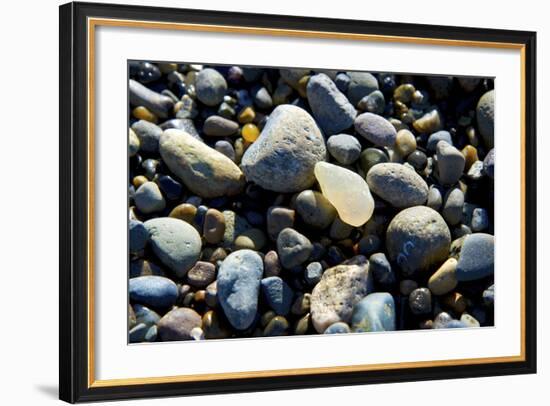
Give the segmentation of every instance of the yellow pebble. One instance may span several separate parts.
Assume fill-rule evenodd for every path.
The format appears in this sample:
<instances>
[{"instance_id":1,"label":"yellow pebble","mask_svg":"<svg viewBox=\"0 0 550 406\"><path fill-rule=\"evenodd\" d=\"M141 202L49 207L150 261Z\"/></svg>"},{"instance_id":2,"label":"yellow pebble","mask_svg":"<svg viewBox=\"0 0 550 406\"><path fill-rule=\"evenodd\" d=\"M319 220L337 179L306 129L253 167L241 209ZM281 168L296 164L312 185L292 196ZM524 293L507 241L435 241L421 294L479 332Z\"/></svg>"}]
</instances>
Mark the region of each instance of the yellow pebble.
<instances>
[{"instance_id":1,"label":"yellow pebble","mask_svg":"<svg viewBox=\"0 0 550 406\"><path fill-rule=\"evenodd\" d=\"M252 143L253 142L259 137L260 132L257 126L253 124L247 124L243 126L242 131L242 135L245 140Z\"/></svg>"},{"instance_id":2,"label":"yellow pebble","mask_svg":"<svg viewBox=\"0 0 550 406\"><path fill-rule=\"evenodd\" d=\"M158 120L156 116L145 107L143 106L137 106L132 112L133 115L136 119L148 121L153 123L157 123Z\"/></svg>"},{"instance_id":3,"label":"yellow pebble","mask_svg":"<svg viewBox=\"0 0 550 406\"><path fill-rule=\"evenodd\" d=\"M143 184L147 182L148 182L148 180L145 176L141 175L137 175L139 176L135 176L132 181L133 184L136 189L140 187Z\"/></svg>"},{"instance_id":4,"label":"yellow pebble","mask_svg":"<svg viewBox=\"0 0 550 406\"><path fill-rule=\"evenodd\" d=\"M238 117L238 121L243 124L249 123L253 122L256 115L254 110L250 107L245 107L240 113Z\"/></svg>"}]
</instances>

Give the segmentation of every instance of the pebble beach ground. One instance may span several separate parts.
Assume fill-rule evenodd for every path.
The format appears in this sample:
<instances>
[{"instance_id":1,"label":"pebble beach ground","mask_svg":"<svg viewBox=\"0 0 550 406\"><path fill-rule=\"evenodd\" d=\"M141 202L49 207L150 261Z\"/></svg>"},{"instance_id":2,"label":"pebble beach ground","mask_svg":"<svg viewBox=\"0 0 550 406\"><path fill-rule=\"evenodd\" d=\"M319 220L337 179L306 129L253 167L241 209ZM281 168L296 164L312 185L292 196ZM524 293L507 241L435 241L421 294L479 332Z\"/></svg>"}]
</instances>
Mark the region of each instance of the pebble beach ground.
<instances>
[{"instance_id":1,"label":"pebble beach ground","mask_svg":"<svg viewBox=\"0 0 550 406\"><path fill-rule=\"evenodd\" d=\"M129 65L129 289L128 326L130 343L169 341L493 326L494 293L494 84L493 79L300 69L288 69L140 62Z\"/></svg>"}]
</instances>

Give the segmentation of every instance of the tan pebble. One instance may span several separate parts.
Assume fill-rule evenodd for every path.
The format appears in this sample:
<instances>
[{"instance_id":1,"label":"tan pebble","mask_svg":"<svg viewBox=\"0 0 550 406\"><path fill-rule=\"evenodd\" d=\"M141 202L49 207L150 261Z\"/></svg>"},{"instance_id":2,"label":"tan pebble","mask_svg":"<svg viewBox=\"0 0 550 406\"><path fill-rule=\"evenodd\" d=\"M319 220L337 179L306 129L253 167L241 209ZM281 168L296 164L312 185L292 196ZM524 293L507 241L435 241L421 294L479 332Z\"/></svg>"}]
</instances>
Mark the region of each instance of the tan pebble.
<instances>
[{"instance_id":1,"label":"tan pebble","mask_svg":"<svg viewBox=\"0 0 550 406\"><path fill-rule=\"evenodd\" d=\"M397 87L394 91L394 92L393 96L395 101L398 101L404 103L409 103L412 99L416 90L414 86L408 82Z\"/></svg>"},{"instance_id":2,"label":"tan pebble","mask_svg":"<svg viewBox=\"0 0 550 406\"><path fill-rule=\"evenodd\" d=\"M169 217L176 218L185 221L190 224L193 224L197 210L197 209L193 204L184 203L177 206L170 212Z\"/></svg>"},{"instance_id":3,"label":"tan pebble","mask_svg":"<svg viewBox=\"0 0 550 406\"><path fill-rule=\"evenodd\" d=\"M255 228L253 228L248 230L241 234L235 239L234 244L236 250L241 249L249 249L259 251L264 247L267 241L266 236L262 230Z\"/></svg>"},{"instance_id":4,"label":"tan pebble","mask_svg":"<svg viewBox=\"0 0 550 406\"><path fill-rule=\"evenodd\" d=\"M150 121L148 122L156 123L158 122L158 118L149 110L146 107L142 106L137 106L139 107L134 108L132 112L132 114L136 119L141 120Z\"/></svg>"},{"instance_id":5,"label":"tan pebble","mask_svg":"<svg viewBox=\"0 0 550 406\"><path fill-rule=\"evenodd\" d=\"M238 117L238 121L242 124L252 123L254 120L256 116L256 114L253 108L251 107L246 107L240 112Z\"/></svg>"},{"instance_id":6,"label":"tan pebble","mask_svg":"<svg viewBox=\"0 0 550 406\"><path fill-rule=\"evenodd\" d=\"M141 175L140 175L133 177L132 183L136 189L138 188L145 183L149 181L148 180L145 176Z\"/></svg>"},{"instance_id":7,"label":"tan pebble","mask_svg":"<svg viewBox=\"0 0 550 406\"><path fill-rule=\"evenodd\" d=\"M457 260L454 258L450 258L445 261L437 271L430 277L428 283L428 287L434 295L443 295L455 289L458 283L455 273L457 265Z\"/></svg>"},{"instance_id":8,"label":"tan pebble","mask_svg":"<svg viewBox=\"0 0 550 406\"><path fill-rule=\"evenodd\" d=\"M203 230L203 234L206 241L211 244L215 244L220 243L223 237L225 230L225 219L223 215L220 211L210 208L206 213L204 221Z\"/></svg>"},{"instance_id":9,"label":"tan pebble","mask_svg":"<svg viewBox=\"0 0 550 406\"><path fill-rule=\"evenodd\" d=\"M468 171L474 162L478 161L479 159L477 152L477 150L474 146L470 145L466 145L461 151L465 159L465 171Z\"/></svg>"},{"instance_id":10,"label":"tan pebble","mask_svg":"<svg viewBox=\"0 0 550 406\"><path fill-rule=\"evenodd\" d=\"M397 132L396 139L396 147L397 151L401 156L405 158L411 153L416 150L417 145L415 136L408 130L404 129Z\"/></svg>"}]
</instances>

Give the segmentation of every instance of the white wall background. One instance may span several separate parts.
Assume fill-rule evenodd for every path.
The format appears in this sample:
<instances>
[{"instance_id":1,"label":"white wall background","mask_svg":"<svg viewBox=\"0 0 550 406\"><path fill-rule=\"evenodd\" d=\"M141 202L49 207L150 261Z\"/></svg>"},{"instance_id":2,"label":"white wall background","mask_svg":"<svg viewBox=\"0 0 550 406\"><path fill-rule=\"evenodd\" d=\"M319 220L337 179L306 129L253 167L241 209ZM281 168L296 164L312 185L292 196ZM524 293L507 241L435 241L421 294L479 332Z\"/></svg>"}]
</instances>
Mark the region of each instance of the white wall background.
<instances>
[{"instance_id":1,"label":"white wall background","mask_svg":"<svg viewBox=\"0 0 550 406\"><path fill-rule=\"evenodd\" d=\"M0 18L0 199L0 310L2 314L0 329L0 398L3 404L57 404L58 320L58 80L58 0L27 0L4 5ZM549 198L550 188L545 181L550 165L544 154L550 147L547 135L550 126L545 118L550 102L546 96L550 91L548 79L550 32L544 2L532 0L511 3L467 0L445 4L438 0L420 1L362 2L347 0L333 2L286 0L264 1L190 0L103 1L108 2L297 15L529 30L538 31L538 223L539 371L538 375L362 386L157 400L127 401L127 405L175 405L183 402L222 403L226 406L256 404L302 404L331 405L348 402L370 404L384 402L388 404L421 403L426 406L444 403L449 406L485 402L497 405L516 404L548 395L550 360L545 344L549 337L548 327L543 323L550 301L542 295L547 278L543 273L548 261L543 256L547 237L544 233L548 220L543 209Z\"/></svg>"}]
</instances>

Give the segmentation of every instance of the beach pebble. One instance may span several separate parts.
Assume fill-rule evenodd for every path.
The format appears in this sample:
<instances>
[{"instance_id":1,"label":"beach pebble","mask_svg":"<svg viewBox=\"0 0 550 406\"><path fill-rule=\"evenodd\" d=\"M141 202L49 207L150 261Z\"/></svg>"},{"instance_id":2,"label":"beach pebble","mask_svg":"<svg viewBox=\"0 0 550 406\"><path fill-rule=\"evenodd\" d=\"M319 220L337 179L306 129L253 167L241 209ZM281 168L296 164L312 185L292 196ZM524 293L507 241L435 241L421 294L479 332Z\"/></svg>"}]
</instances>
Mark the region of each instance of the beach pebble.
<instances>
[{"instance_id":1,"label":"beach pebble","mask_svg":"<svg viewBox=\"0 0 550 406\"><path fill-rule=\"evenodd\" d=\"M441 141L446 141L449 145L453 145L453 143L451 135L448 131L443 130L432 133L427 140L426 148L431 152L435 152L436 150L437 144Z\"/></svg>"},{"instance_id":2,"label":"beach pebble","mask_svg":"<svg viewBox=\"0 0 550 406\"><path fill-rule=\"evenodd\" d=\"M427 201L426 205L436 211L439 211L442 206L443 202L443 197L441 192L441 188L436 185L432 185L429 187Z\"/></svg>"},{"instance_id":3,"label":"beach pebble","mask_svg":"<svg viewBox=\"0 0 550 406\"><path fill-rule=\"evenodd\" d=\"M227 84L223 76L217 71L207 67L199 72L196 77L195 87L197 98L203 103L208 106L215 106L221 103L227 90Z\"/></svg>"},{"instance_id":4,"label":"beach pebble","mask_svg":"<svg viewBox=\"0 0 550 406\"><path fill-rule=\"evenodd\" d=\"M336 134L351 127L357 113L354 107L326 74L321 73L311 77L307 85L307 98L312 111L313 115L326 135Z\"/></svg>"},{"instance_id":5,"label":"beach pebble","mask_svg":"<svg viewBox=\"0 0 550 406\"><path fill-rule=\"evenodd\" d=\"M417 206L402 210L393 218L388 227L386 235L386 245L390 260L396 262L404 273L409 274L428 269L443 262L448 254L451 242L451 237L449 229L441 215L434 210L424 206Z\"/></svg>"},{"instance_id":6,"label":"beach pebble","mask_svg":"<svg viewBox=\"0 0 550 406\"><path fill-rule=\"evenodd\" d=\"M355 304L351 318L350 324L352 332L394 331L396 328L396 316L394 299L388 292L376 292L368 295L356 304Z\"/></svg>"},{"instance_id":7,"label":"beach pebble","mask_svg":"<svg viewBox=\"0 0 550 406\"><path fill-rule=\"evenodd\" d=\"M129 279L129 296L131 301L155 308L167 308L171 306L176 302L178 295L178 290L176 284L170 279L160 276L154 276L141 276Z\"/></svg>"},{"instance_id":8,"label":"beach pebble","mask_svg":"<svg viewBox=\"0 0 550 406\"><path fill-rule=\"evenodd\" d=\"M367 111L376 114L383 114L386 106L384 95L381 91L376 90L364 97L359 101L357 105L360 110Z\"/></svg>"},{"instance_id":9,"label":"beach pebble","mask_svg":"<svg viewBox=\"0 0 550 406\"><path fill-rule=\"evenodd\" d=\"M475 208L472 213L471 228L473 232L478 232L486 230L489 226L489 215L486 209L482 208Z\"/></svg>"},{"instance_id":10,"label":"beach pebble","mask_svg":"<svg viewBox=\"0 0 550 406\"><path fill-rule=\"evenodd\" d=\"M148 214L161 211L165 208L166 204L165 200L159 188L156 183L152 182L145 182L137 189L134 196L134 200L138 209L143 213Z\"/></svg>"},{"instance_id":11,"label":"beach pebble","mask_svg":"<svg viewBox=\"0 0 550 406\"><path fill-rule=\"evenodd\" d=\"M216 269L215 265L209 262L202 261L198 261L187 273L187 280L190 285L197 288L204 288L214 281L216 276Z\"/></svg>"},{"instance_id":12,"label":"beach pebble","mask_svg":"<svg viewBox=\"0 0 550 406\"><path fill-rule=\"evenodd\" d=\"M433 109L425 114L421 117L413 122L414 129L420 133L432 133L441 130L443 127L443 119L440 113L437 109Z\"/></svg>"},{"instance_id":13,"label":"beach pebble","mask_svg":"<svg viewBox=\"0 0 550 406\"><path fill-rule=\"evenodd\" d=\"M343 240L349 237L354 228L354 227L344 222L337 216L332 223L330 227L329 233L329 237L334 240Z\"/></svg>"},{"instance_id":14,"label":"beach pebble","mask_svg":"<svg viewBox=\"0 0 550 406\"><path fill-rule=\"evenodd\" d=\"M237 194L244 188L245 180L240 168L231 160L222 154L181 130L169 129L162 134L159 145L160 154L168 167L186 186L191 191L202 197L209 198Z\"/></svg>"},{"instance_id":15,"label":"beach pebble","mask_svg":"<svg viewBox=\"0 0 550 406\"><path fill-rule=\"evenodd\" d=\"M436 150L438 178L442 185L451 185L456 183L462 175L465 167L465 159L460 151L445 141L440 141L437 143Z\"/></svg>"},{"instance_id":16,"label":"beach pebble","mask_svg":"<svg viewBox=\"0 0 550 406\"><path fill-rule=\"evenodd\" d=\"M236 122L220 116L214 115L206 119L203 126L203 130L206 135L213 136L230 136L235 134L238 132L239 126Z\"/></svg>"},{"instance_id":17,"label":"beach pebble","mask_svg":"<svg viewBox=\"0 0 550 406\"><path fill-rule=\"evenodd\" d=\"M264 277L279 276L281 269L281 265L278 256L277 251L271 250L265 254L264 259Z\"/></svg>"},{"instance_id":18,"label":"beach pebble","mask_svg":"<svg viewBox=\"0 0 550 406\"><path fill-rule=\"evenodd\" d=\"M279 234L283 229L288 228L292 228L294 224L296 214L295 210L290 209L283 207L279 207L275 206L269 208L267 212L267 228L268 234L271 240L276 240Z\"/></svg>"},{"instance_id":19,"label":"beach pebble","mask_svg":"<svg viewBox=\"0 0 550 406\"><path fill-rule=\"evenodd\" d=\"M396 150L401 157L406 157L414 151L415 151L417 146L416 139L412 132L406 129L402 129L397 132L395 146Z\"/></svg>"},{"instance_id":20,"label":"beach pebble","mask_svg":"<svg viewBox=\"0 0 550 406\"><path fill-rule=\"evenodd\" d=\"M259 137L246 151L241 162L241 166L248 180L253 182L265 189L287 193L300 191L306 189L312 185L315 179L313 171L316 163L326 160L326 149L323 137L313 118L304 110L299 107L288 105L282 105L275 108L269 118Z\"/></svg>"},{"instance_id":21,"label":"beach pebble","mask_svg":"<svg viewBox=\"0 0 550 406\"><path fill-rule=\"evenodd\" d=\"M453 188L449 189L445 196L445 197L441 213L446 222L450 225L456 225L461 222L462 216L465 197L463 192L458 186Z\"/></svg>"},{"instance_id":22,"label":"beach pebble","mask_svg":"<svg viewBox=\"0 0 550 406\"><path fill-rule=\"evenodd\" d=\"M129 149L129 156L132 157L136 155L140 148L140 140L137 136L135 132L130 127L129 129L129 139L128 143Z\"/></svg>"},{"instance_id":23,"label":"beach pebble","mask_svg":"<svg viewBox=\"0 0 550 406\"><path fill-rule=\"evenodd\" d=\"M245 330L254 322L257 312L260 283L263 272L263 260L255 251L244 249L232 253L225 258L218 271L217 285L218 297L221 306L228 320L233 327L238 330Z\"/></svg>"},{"instance_id":24,"label":"beach pebble","mask_svg":"<svg viewBox=\"0 0 550 406\"><path fill-rule=\"evenodd\" d=\"M369 95L374 91L378 90L378 82L376 78L371 74L366 72L347 72L347 74L350 79L349 83L347 87L347 97L353 106L357 106L360 100L364 97Z\"/></svg>"},{"instance_id":25,"label":"beach pebble","mask_svg":"<svg viewBox=\"0 0 550 406\"><path fill-rule=\"evenodd\" d=\"M293 292L283 279L277 276L271 276L261 280L261 288L265 299L267 303L276 313L278 315L286 316L289 312L292 304Z\"/></svg>"},{"instance_id":26,"label":"beach pebble","mask_svg":"<svg viewBox=\"0 0 550 406\"><path fill-rule=\"evenodd\" d=\"M170 97L157 93L138 82L130 78L129 83L129 100L131 105L144 107L149 110L158 117L163 118L167 118L173 110L174 102Z\"/></svg>"},{"instance_id":27,"label":"beach pebble","mask_svg":"<svg viewBox=\"0 0 550 406\"><path fill-rule=\"evenodd\" d=\"M430 313L432 309L432 299L430 290L426 288L418 288L409 294L409 306L412 313L416 315L421 315Z\"/></svg>"},{"instance_id":28,"label":"beach pebble","mask_svg":"<svg viewBox=\"0 0 550 406\"><path fill-rule=\"evenodd\" d=\"M269 322L266 326L263 332L263 336L267 337L287 335L289 327L289 324L286 318L282 316L274 316Z\"/></svg>"},{"instance_id":29,"label":"beach pebble","mask_svg":"<svg viewBox=\"0 0 550 406\"><path fill-rule=\"evenodd\" d=\"M129 220L129 248L130 252L135 253L140 253L145 247L148 241L149 237L149 233L143 223L137 220Z\"/></svg>"},{"instance_id":30,"label":"beach pebble","mask_svg":"<svg viewBox=\"0 0 550 406\"><path fill-rule=\"evenodd\" d=\"M279 234L277 238L277 252L282 266L287 269L291 269L302 264L310 257L313 247L309 239L292 228L284 228Z\"/></svg>"},{"instance_id":31,"label":"beach pebble","mask_svg":"<svg viewBox=\"0 0 550 406\"><path fill-rule=\"evenodd\" d=\"M395 144L397 133L393 125L383 117L379 115L368 112L357 116L354 123L355 129L359 134L369 141L379 146L384 146L391 147Z\"/></svg>"},{"instance_id":32,"label":"beach pebble","mask_svg":"<svg viewBox=\"0 0 550 406\"><path fill-rule=\"evenodd\" d=\"M374 202L367 183L358 174L347 169L323 162L319 162L315 167L315 175L320 185L322 193L336 209L341 220L353 226L361 226L369 220L374 210Z\"/></svg>"},{"instance_id":33,"label":"beach pebble","mask_svg":"<svg viewBox=\"0 0 550 406\"><path fill-rule=\"evenodd\" d=\"M339 134L330 136L327 141L327 147L330 154L340 163L344 165L348 165L353 163L359 158L361 151L361 144L355 137L347 134Z\"/></svg>"},{"instance_id":34,"label":"beach pebble","mask_svg":"<svg viewBox=\"0 0 550 406\"><path fill-rule=\"evenodd\" d=\"M493 306L494 302L494 284L489 287L483 291L482 296L483 303L487 306Z\"/></svg>"},{"instance_id":35,"label":"beach pebble","mask_svg":"<svg viewBox=\"0 0 550 406\"><path fill-rule=\"evenodd\" d=\"M462 244L458 261L456 272L457 281L469 281L481 279L494 274L494 236L489 234L481 233L474 233L466 236Z\"/></svg>"},{"instance_id":36,"label":"beach pebble","mask_svg":"<svg viewBox=\"0 0 550 406\"><path fill-rule=\"evenodd\" d=\"M483 167L485 174L491 178L492 179L494 179L494 175L495 155L495 151L493 147L487 154L483 162Z\"/></svg>"},{"instance_id":37,"label":"beach pebble","mask_svg":"<svg viewBox=\"0 0 550 406\"><path fill-rule=\"evenodd\" d=\"M381 163L372 167L367 174L366 180L370 190L393 206L399 208L405 208L425 204L428 194L428 186L424 179L414 171L401 164L393 163Z\"/></svg>"},{"instance_id":38,"label":"beach pebble","mask_svg":"<svg viewBox=\"0 0 550 406\"><path fill-rule=\"evenodd\" d=\"M173 271L176 276L183 277L191 267L193 267L199 258L201 250L201 242L200 235L193 226L181 220L168 217L161 217L148 220L144 224L150 235L150 243L155 254L162 262L165 265Z\"/></svg>"},{"instance_id":39,"label":"beach pebble","mask_svg":"<svg viewBox=\"0 0 550 406\"><path fill-rule=\"evenodd\" d=\"M479 99L476 110L477 127L486 146L489 149L494 147L494 89L487 92Z\"/></svg>"},{"instance_id":40,"label":"beach pebble","mask_svg":"<svg viewBox=\"0 0 550 406\"><path fill-rule=\"evenodd\" d=\"M175 308L162 317L158 324L158 334L162 342L163 341L172 341L191 340L195 338L191 335L193 329L201 326L201 317L195 310L188 308Z\"/></svg>"},{"instance_id":41,"label":"beach pebble","mask_svg":"<svg viewBox=\"0 0 550 406\"><path fill-rule=\"evenodd\" d=\"M308 190L304 190L296 197L295 204L296 211L302 220L307 224L314 227L322 229L326 228L332 223L336 216L336 210L326 197L322 194L316 191Z\"/></svg>"},{"instance_id":42,"label":"beach pebble","mask_svg":"<svg viewBox=\"0 0 550 406\"><path fill-rule=\"evenodd\" d=\"M389 161L389 157L385 152L380 149L376 148L368 148L364 149L360 155L360 165L363 172L366 175L371 168L375 165L381 163L385 163Z\"/></svg>"},{"instance_id":43,"label":"beach pebble","mask_svg":"<svg viewBox=\"0 0 550 406\"><path fill-rule=\"evenodd\" d=\"M397 278L395 273L392 268L385 254L383 253L373 253L369 258L369 265L375 281L383 285L392 285L396 282Z\"/></svg>"},{"instance_id":44,"label":"beach pebble","mask_svg":"<svg viewBox=\"0 0 550 406\"><path fill-rule=\"evenodd\" d=\"M372 277L369 271L368 262L358 265L339 265L328 269L324 272L320 282L316 284L312 292L311 301L311 313L313 325L317 332L322 333L332 324L338 322L349 322L351 317L352 312L354 305L373 290L372 281Z\"/></svg>"},{"instance_id":45,"label":"beach pebble","mask_svg":"<svg viewBox=\"0 0 550 406\"><path fill-rule=\"evenodd\" d=\"M450 292L455 289L458 283L456 276L457 259L453 258L449 258L443 263L433 275L429 278L428 283L428 287L434 295L443 295Z\"/></svg>"},{"instance_id":46,"label":"beach pebble","mask_svg":"<svg viewBox=\"0 0 550 406\"><path fill-rule=\"evenodd\" d=\"M320 280L324 271L323 267L322 267L321 263L317 262L310 262L305 269L304 278L307 284L311 286L315 286Z\"/></svg>"},{"instance_id":47,"label":"beach pebble","mask_svg":"<svg viewBox=\"0 0 550 406\"><path fill-rule=\"evenodd\" d=\"M206 211L204 219L203 228L203 234L206 241L211 244L216 244L222 241L225 231L225 217L221 212L216 209L211 208Z\"/></svg>"},{"instance_id":48,"label":"beach pebble","mask_svg":"<svg viewBox=\"0 0 550 406\"><path fill-rule=\"evenodd\" d=\"M159 141L163 131L160 127L153 123L144 120L140 120L131 125L131 129L135 134L139 141L139 149L146 152L158 152L158 147Z\"/></svg>"}]
</instances>

